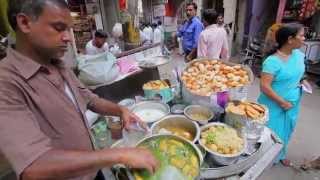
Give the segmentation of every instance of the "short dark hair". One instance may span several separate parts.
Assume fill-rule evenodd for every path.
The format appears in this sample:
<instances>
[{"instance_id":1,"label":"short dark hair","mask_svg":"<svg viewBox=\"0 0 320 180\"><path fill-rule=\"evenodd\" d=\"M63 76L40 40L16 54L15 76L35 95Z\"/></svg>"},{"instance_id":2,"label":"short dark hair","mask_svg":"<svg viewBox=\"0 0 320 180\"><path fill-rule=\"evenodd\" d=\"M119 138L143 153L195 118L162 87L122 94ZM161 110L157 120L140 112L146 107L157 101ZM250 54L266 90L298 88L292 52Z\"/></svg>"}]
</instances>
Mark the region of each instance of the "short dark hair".
<instances>
[{"instance_id":1,"label":"short dark hair","mask_svg":"<svg viewBox=\"0 0 320 180\"><path fill-rule=\"evenodd\" d=\"M162 25L162 21L159 20L157 23L160 27Z\"/></svg>"},{"instance_id":2,"label":"short dark hair","mask_svg":"<svg viewBox=\"0 0 320 180\"><path fill-rule=\"evenodd\" d=\"M150 25L154 28L157 28L158 25L156 23L152 23L152 25Z\"/></svg>"},{"instance_id":3,"label":"short dark hair","mask_svg":"<svg viewBox=\"0 0 320 180\"><path fill-rule=\"evenodd\" d=\"M68 8L68 5L65 0L10 0L8 5L8 19L10 24L15 31L17 27L17 23L16 18L19 13L23 13L27 15L32 17L35 20L41 15L46 4L48 2L54 3L60 7L64 8Z\"/></svg>"},{"instance_id":4,"label":"short dark hair","mask_svg":"<svg viewBox=\"0 0 320 180\"><path fill-rule=\"evenodd\" d=\"M100 38L108 38L108 37L107 33L100 29L95 32L95 37Z\"/></svg>"},{"instance_id":5,"label":"short dark hair","mask_svg":"<svg viewBox=\"0 0 320 180\"><path fill-rule=\"evenodd\" d=\"M197 9L197 4L194 2L190 2L186 4L186 7L192 5L196 11Z\"/></svg>"},{"instance_id":6,"label":"short dark hair","mask_svg":"<svg viewBox=\"0 0 320 180\"><path fill-rule=\"evenodd\" d=\"M209 25L214 24L217 22L218 13L213 9L205 9L202 14L202 16L203 20L207 22Z\"/></svg>"}]
</instances>

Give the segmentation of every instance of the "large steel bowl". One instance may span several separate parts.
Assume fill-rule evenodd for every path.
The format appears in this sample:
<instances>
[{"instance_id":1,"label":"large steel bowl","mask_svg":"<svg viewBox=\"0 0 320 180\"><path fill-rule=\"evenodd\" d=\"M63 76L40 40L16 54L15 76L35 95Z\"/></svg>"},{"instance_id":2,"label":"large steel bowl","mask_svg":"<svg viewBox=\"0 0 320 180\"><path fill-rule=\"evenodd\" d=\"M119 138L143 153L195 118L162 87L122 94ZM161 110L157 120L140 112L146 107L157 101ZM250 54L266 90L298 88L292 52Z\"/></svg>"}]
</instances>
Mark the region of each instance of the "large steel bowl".
<instances>
[{"instance_id":1,"label":"large steel bowl","mask_svg":"<svg viewBox=\"0 0 320 180\"><path fill-rule=\"evenodd\" d=\"M167 127L180 127L184 129L188 132L194 137L192 141L194 143L199 140L200 134L200 130L199 126L196 122L190 121L184 116L182 115L170 115L163 118L151 126L151 130L152 134L163 134L160 132L163 127L164 129Z\"/></svg>"},{"instance_id":2,"label":"large steel bowl","mask_svg":"<svg viewBox=\"0 0 320 180\"><path fill-rule=\"evenodd\" d=\"M187 88L185 83L183 82L185 81L181 81L181 89L182 95L184 102L191 104L198 104L206 106L211 107L213 108L214 112L219 112L221 111L221 107L216 105L212 103L212 96L214 96L218 94L218 92L213 93L211 96L203 96L193 93ZM248 72L250 82L246 85L239 87L231 88L227 90L229 95L232 99L240 99L238 100L246 99L247 95L248 88L252 83L254 79L254 77L252 71L248 66L240 65L242 68ZM183 71L184 71L190 67L194 62L200 62L205 60L209 60L206 58L198 58L200 59L196 59L191 62L189 62ZM226 64L232 66L237 64L230 62L222 60L219 60ZM180 74L180 78L181 80L181 76Z\"/></svg>"},{"instance_id":3,"label":"large steel bowl","mask_svg":"<svg viewBox=\"0 0 320 180\"><path fill-rule=\"evenodd\" d=\"M217 165L230 165L236 163L236 162L244 152L246 148L247 143L246 139L242 133L238 133L238 134L244 141L244 145L242 149L242 150L235 154L229 154L227 155L218 153L213 151L208 148L203 144L199 140L199 144L207 151L207 155L209 159L214 161ZM233 128L223 123L213 122L214 123L210 123L202 127L201 128L201 132L205 131L206 130L212 126L224 126Z\"/></svg>"},{"instance_id":4,"label":"large steel bowl","mask_svg":"<svg viewBox=\"0 0 320 180\"><path fill-rule=\"evenodd\" d=\"M151 101L142 101L144 102L140 102L134 105L133 109L132 107L132 112L136 114L136 116L139 112L140 111L145 111L150 110L150 113L154 113L151 111L155 110L160 111L162 115L156 118L152 118L151 120L143 119L142 120L147 123L151 123L150 124L157 121L166 116L170 113L170 107L166 104L161 102Z\"/></svg>"},{"instance_id":5,"label":"large steel bowl","mask_svg":"<svg viewBox=\"0 0 320 180\"><path fill-rule=\"evenodd\" d=\"M146 137L138 142L136 146L138 146L143 143L151 140L154 139L163 138L161 137L177 140L183 143L187 144L194 149L199 160L199 168L203 162L204 158L202 155L201 151L196 145L189 141L185 139L175 135L163 134L155 134L157 135L153 135Z\"/></svg>"},{"instance_id":6,"label":"large steel bowl","mask_svg":"<svg viewBox=\"0 0 320 180\"><path fill-rule=\"evenodd\" d=\"M260 138L262 134L263 130L265 126L268 121L269 117L269 112L268 108L264 105L263 104L259 104L259 106L263 107L265 110L264 116L257 119L252 119L248 117L245 115L241 115L233 113L229 111L228 112L228 107L226 110L226 114L224 120L225 123L239 130L244 129L244 131L246 134L247 139L249 139L252 141L258 141Z\"/></svg>"}]
</instances>

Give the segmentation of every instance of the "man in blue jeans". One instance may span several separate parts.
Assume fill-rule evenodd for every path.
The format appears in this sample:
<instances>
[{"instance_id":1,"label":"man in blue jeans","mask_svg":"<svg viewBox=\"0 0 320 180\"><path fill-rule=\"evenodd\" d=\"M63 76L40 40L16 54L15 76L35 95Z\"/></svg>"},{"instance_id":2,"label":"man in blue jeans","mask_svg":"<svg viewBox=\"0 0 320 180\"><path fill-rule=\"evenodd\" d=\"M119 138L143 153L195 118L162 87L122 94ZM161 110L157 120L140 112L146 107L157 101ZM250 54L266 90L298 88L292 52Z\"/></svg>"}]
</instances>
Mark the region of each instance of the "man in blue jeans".
<instances>
[{"instance_id":1,"label":"man in blue jeans","mask_svg":"<svg viewBox=\"0 0 320 180\"><path fill-rule=\"evenodd\" d=\"M195 58L196 57L198 40L199 36L201 32L204 28L203 25L198 17L196 17L197 6L196 3L192 2L191 3L187 3L186 8L186 12L188 19L182 26L178 31L177 37L182 37L182 42L183 50L186 56L186 61L188 62Z\"/></svg>"}]
</instances>

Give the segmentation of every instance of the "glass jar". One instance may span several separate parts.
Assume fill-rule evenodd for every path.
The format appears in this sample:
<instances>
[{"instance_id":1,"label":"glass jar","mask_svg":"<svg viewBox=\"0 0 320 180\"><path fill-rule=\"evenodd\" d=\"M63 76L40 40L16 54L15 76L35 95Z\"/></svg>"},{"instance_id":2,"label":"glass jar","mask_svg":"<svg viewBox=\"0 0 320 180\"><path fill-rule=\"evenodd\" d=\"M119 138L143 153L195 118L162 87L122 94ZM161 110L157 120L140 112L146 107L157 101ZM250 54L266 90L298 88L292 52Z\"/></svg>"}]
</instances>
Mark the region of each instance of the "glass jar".
<instances>
[{"instance_id":1,"label":"glass jar","mask_svg":"<svg viewBox=\"0 0 320 180\"><path fill-rule=\"evenodd\" d=\"M121 139L122 137L122 128L123 126L121 121L119 117L110 116L105 118L109 119L108 120L108 127L111 133L111 138L115 140Z\"/></svg>"}]
</instances>

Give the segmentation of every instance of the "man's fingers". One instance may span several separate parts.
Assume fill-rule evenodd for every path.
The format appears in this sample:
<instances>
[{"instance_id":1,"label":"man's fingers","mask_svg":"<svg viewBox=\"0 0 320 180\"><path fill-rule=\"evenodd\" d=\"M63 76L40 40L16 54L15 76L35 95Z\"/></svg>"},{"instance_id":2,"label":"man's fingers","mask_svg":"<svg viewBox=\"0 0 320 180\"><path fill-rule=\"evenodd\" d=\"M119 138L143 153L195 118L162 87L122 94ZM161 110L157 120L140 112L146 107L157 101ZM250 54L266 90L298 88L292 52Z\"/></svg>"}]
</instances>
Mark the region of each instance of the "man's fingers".
<instances>
[{"instance_id":1,"label":"man's fingers","mask_svg":"<svg viewBox=\"0 0 320 180\"><path fill-rule=\"evenodd\" d=\"M124 121L124 128L125 130L130 132L130 128L129 125L130 127L130 122L126 121Z\"/></svg>"},{"instance_id":2,"label":"man's fingers","mask_svg":"<svg viewBox=\"0 0 320 180\"><path fill-rule=\"evenodd\" d=\"M147 158L148 162L148 164L149 162L152 168L153 172L156 172L157 168L158 170L159 163L157 159L151 154L150 155L148 159Z\"/></svg>"},{"instance_id":3,"label":"man's fingers","mask_svg":"<svg viewBox=\"0 0 320 180\"><path fill-rule=\"evenodd\" d=\"M159 166L158 161L156 160L152 161L151 160L151 164L153 168L153 172L155 173Z\"/></svg>"},{"instance_id":4,"label":"man's fingers","mask_svg":"<svg viewBox=\"0 0 320 180\"><path fill-rule=\"evenodd\" d=\"M140 121L138 122L140 126L141 127L146 131L148 131L148 125L144 122Z\"/></svg>"},{"instance_id":5,"label":"man's fingers","mask_svg":"<svg viewBox=\"0 0 320 180\"><path fill-rule=\"evenodd\" d=\"M150 173L154 174L156 172L157 168L157 164L153 162L148 162L149 164L148 168L147 168Z\"/></svg>"},{"instance_id":6,"label":"man's fingers","mask_svg":"<svg viewBox=\"0 0 320 180\"><path fill-rule=\"evenodd\" d=\"M154 170L152 166L151 165L147 165L146 168L147 169L149 173L154 174L155 171Z\"/></svg>"}]
</instances>

